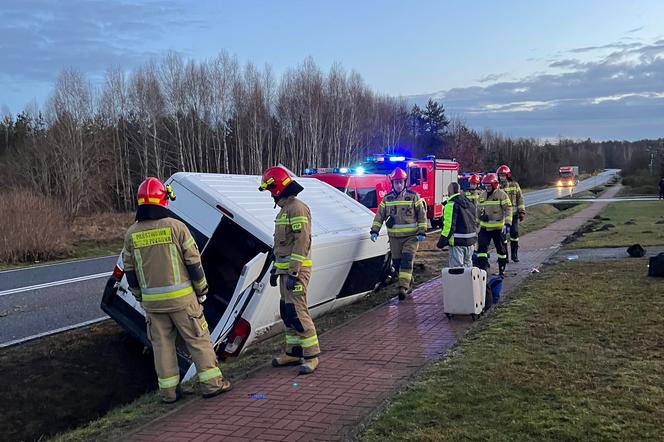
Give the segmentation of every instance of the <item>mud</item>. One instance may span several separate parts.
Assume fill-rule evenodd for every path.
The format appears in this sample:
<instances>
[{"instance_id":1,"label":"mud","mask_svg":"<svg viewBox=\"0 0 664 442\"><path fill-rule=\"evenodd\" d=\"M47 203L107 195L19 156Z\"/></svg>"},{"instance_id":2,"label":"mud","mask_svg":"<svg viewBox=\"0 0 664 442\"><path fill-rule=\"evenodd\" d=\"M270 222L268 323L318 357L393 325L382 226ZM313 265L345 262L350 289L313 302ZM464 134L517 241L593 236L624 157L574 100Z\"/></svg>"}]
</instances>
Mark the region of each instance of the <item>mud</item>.
<instances>
[{"instance_id":1,"label":"mud","mask_svg":"<svg viewBox=\"0 0 664 442\"><path fill-rule=\"evenodd\" d=\"M156 387L151 353L143 354L143 348L133 340L116 324L109 320L90 327L63 333L2 350L0 354L0 365L2 372L0 379L0 432L3 441L28 441L39 440L98 418L116 406L127 403Z\"/></svg>"}]
</instances>

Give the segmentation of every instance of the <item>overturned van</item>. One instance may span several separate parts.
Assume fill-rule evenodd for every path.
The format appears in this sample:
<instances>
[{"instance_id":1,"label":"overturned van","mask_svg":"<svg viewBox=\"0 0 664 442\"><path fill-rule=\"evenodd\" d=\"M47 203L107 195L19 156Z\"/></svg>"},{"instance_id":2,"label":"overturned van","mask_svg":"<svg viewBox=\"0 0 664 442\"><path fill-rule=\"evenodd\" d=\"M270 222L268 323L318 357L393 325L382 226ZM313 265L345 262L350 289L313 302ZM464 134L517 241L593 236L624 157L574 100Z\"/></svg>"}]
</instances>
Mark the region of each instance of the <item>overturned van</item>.
<instances>
[{"instance_id":1,"label":"overturned van","mask_svg":"<svg viewBox=\"0 0 664 442\"><path fill-rule=\"evenodd\" d=\"M274 220L279 210L266 192L258 192L259 176L188 173L176 173L168 181L178 197L168 205L172 215L187 225L199 247L210 289L204 308L216 352L221 359L238 355L252 343L273 335L283 329L279 313L279 290L268 283L273 239ZM298 197L309 206L312 214L312 275L308 290L308 301L312 316L316 317L330 310L349 303L370 292L390 271L388 237L383 233L374 244L370 241L368 231L374 215L370 210L324 182L313 178L297 178L304 189ZM144 311L128 290L121 255L102 297L101 308L138 340L150 347L146 332ZM195 371L185 347L179 341L178 352L181 371L186 372L185 379L193 375Z\"/></svg>"}]
</instances>

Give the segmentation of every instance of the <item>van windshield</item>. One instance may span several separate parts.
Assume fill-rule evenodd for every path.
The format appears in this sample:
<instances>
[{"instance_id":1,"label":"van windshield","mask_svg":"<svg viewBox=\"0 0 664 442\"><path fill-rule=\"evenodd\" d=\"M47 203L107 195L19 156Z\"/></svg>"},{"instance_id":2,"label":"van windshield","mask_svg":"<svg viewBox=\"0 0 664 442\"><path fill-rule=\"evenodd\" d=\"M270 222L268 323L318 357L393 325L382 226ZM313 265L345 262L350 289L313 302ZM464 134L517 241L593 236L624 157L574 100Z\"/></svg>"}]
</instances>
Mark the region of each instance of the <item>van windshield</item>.
<instances>
[{"instance_id":1,"label":"van windshield","mask_svg":"<svg viewBox=\"0 0 664 442\"><path fill-rule=\"evenodd\" d=\"M375 188L357 188L358 195L358 199L361 204L368 208L376 208L378 204L377 203L377 194Z\"/></svg>"}]
</instances>

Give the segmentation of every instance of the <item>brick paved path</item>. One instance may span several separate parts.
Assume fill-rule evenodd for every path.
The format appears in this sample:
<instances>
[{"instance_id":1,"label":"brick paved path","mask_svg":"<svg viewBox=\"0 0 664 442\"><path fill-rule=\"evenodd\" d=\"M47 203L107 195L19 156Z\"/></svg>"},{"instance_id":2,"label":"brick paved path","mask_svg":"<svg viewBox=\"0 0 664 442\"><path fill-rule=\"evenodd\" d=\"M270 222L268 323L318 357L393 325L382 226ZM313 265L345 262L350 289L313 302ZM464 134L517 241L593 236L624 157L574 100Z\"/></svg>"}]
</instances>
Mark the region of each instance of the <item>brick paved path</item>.
<instances>
[{"instance_id":1,"label":"brick paved path","mask_svg":"<svg viewBox=\"0 0 664 442\"><path fill-rule=\"evenodd\" d=\"M352 438L377 408L411 380L422 367L439 358L456 342L456 338L471 325L471 319L460 317L448 322L442 311L442 288L438 277L413 291L413 298L403 303L392 301L362 315L346 325L321 335L322 354L320 368L313 375L297 376L297 367L261 369L245 380L235 384L232 391L211 400L197 400L141 429L127 439L134 441L218 441L267 440L271 441L342 440ZM599 213L605 203L596 203L581 212L523 237L520 251L521 263L509 265L505 289L513 287L527 277L533 267L539 266L554 253L566 236L578 229L584 222ZM604 194L606 198L613 196L618 189L616 185Z\"/></svg>"}]
</instances>

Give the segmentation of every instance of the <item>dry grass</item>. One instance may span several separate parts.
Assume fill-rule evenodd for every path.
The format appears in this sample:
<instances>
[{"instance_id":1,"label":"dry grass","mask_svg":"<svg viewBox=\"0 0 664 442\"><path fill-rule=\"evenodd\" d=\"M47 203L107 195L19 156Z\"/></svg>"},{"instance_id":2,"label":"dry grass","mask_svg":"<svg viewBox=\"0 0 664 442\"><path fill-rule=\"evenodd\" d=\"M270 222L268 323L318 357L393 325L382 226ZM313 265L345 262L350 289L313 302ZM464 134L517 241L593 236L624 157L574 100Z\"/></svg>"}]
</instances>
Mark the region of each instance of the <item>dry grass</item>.
<instances>
[{"instance_id":1,"label":"dry grass","mask_svg":"<svg viewBox=\"0 0 664 442\"><path fill-rule=\"evenodd\" d=\"M66 221L65 214L57 203L37 194L25 191L12 191L0 195L0 224L2 228L0 232L0 263L6 263L13 264L56 259L69 257L73 252L73 235Z\"/></svg>"},{"instance_id":2,"label":"dry grass","mask_svg":"<svg viewBox=\"0 0 664 442\"><path fill-rule=\"evenodd\" d=\"M108 241L123 239L125 233L128 228L134 221L135 214L131 211L126 213L101 213L79 216L73 223L72 229L77 242L86 241L97 241L101 240Z\"/></svg>"}]
</instances>

